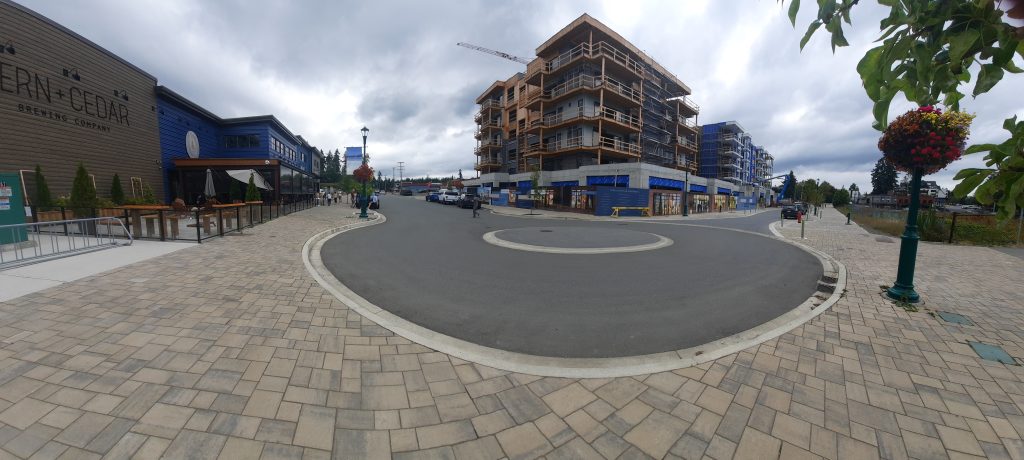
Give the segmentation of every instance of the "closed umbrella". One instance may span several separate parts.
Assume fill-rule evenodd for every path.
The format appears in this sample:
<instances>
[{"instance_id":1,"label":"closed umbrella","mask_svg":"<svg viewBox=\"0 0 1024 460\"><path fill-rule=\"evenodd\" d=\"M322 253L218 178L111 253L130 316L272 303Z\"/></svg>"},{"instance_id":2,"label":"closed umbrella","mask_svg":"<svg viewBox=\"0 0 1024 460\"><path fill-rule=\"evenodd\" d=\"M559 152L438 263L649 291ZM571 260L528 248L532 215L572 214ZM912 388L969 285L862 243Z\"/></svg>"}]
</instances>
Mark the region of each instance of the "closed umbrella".
<instances>
[{"instance_id":1,"label":"closed umbrella","mask_svg":"<svg viewBox=\"0 0 1024 460\"><path fill-rule=\"evenodd\" d=\"M208 197L216 197L216 191L215 189L211 170L207 168L206 175L206 179L204 191L204 195Z\"/></svg>"}]
</instances>

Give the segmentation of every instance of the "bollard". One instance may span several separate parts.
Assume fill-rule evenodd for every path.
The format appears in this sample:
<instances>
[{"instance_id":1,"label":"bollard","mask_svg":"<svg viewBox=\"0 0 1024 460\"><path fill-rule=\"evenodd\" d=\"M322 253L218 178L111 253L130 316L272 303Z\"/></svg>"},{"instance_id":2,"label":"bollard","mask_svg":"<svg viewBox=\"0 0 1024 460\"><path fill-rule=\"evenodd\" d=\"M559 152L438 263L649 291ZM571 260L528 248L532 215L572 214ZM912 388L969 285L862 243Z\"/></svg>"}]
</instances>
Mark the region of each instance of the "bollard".
<instances>
[{"instance_id":1,"label":"bollard","mask_svg":"<svg viewBox=\"0 0 1024 460\"><path fill-rule=\"evenodd\" d=\"M805 237L805 227L806 219L804 219L801 223L801 239L804 239Z\"/></svg>"},{"instance_id":2,"label":"bollard","mask_svg":"<svg viewBox=\"0 0 1024 460\"><path fill-rule=\"evenodd\" d=\"M852 212L848 212L847 215L847 220L846 225L851 225L851 216Z\"/></svg>"}]
</instances>

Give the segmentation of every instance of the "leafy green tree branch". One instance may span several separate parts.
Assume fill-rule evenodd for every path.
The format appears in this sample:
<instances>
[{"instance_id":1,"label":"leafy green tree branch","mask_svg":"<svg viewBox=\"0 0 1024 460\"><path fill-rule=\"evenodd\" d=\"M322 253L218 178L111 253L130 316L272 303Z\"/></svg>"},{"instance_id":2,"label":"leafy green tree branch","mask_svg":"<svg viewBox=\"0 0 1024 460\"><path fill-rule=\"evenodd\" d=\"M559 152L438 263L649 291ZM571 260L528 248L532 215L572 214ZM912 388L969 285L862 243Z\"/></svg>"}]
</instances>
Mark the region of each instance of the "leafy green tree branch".
<instances>
[{"instance_id":1,"label":"leafy green tree branch","mask_svg":"<svg viewBox=\"0 0 1024 460\"><path fill-rule=\"evenodd\" d=\"M1005 17L1024 18L1024 0L878 0L878 4L889 9L889 15L880 21L879 45L869 50L859 62L856 68L867 94L873 103L874 128L880 131L887 127L889 107L896 94L902 94L910 101L922 106L941 103L951 110L958 110L972 81L971 97L976 97L991 90L1007 75L1024 72L1014 61L1015 57L1024 57L1024 27L1017 27L1006 22ZM1015 116L1006 120L1003 126L1011 135L1003 143L974 145L964 151L964 155L985 153L986 168L970 168L960 171L954 178L960 182L954 190L955 195L962 197L974 192L980 203L995 204L1001 220L1013 216L1017 207L1024 207L1024 122L1018 122ZM817 0L818 17L810 23L800 43L801 50L822 25L831 36L831 48L848 46L842 23L851 24L850 13L860 0ZM787 11L794 28L801 1L791 0Z\"/></svg>"}]
</instances>

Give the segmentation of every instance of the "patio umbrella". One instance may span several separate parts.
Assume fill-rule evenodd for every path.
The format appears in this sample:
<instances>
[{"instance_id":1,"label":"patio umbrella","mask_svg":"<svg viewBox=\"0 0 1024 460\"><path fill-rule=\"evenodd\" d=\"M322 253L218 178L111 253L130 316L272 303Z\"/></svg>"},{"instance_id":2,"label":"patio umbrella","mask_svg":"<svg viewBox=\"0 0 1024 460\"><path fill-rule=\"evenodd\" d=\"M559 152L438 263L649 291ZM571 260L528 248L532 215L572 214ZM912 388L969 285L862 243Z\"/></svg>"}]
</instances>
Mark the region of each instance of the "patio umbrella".
<instances>
[{"instance_id":1,"label":"patio umbrella","mask_svg":"<svg viewBox=\"0 0 1024 460\"><path fill-rule=\"evenodd\" d=\"M216 197L216 191L214 185L212 174L212 171L208 168L206 172L206 179L204 191L204 195L208 197Z\"/></svg>"}]
</instances>

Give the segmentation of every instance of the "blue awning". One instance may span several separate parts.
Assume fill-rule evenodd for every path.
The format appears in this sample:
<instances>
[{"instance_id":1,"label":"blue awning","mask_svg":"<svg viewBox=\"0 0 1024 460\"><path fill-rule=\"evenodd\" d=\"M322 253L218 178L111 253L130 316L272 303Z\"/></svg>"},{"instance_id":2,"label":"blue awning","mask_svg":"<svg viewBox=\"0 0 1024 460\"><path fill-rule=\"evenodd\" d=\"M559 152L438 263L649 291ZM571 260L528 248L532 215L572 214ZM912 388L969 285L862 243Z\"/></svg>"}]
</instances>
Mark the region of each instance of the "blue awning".
<instances>
[{"instance_id":1,"label":"blue awning","mask_svg":"<svg viewBox=\"0 0 1024 460\"><path fill-rule=\"evenodd\" d=\"M717 189L717 193L720 194L728 194L731 192L730 189L726 188L718 187Z\"/></svg>"},{"instance_id":2,"label":"blue awning","mask_svg":"<svg viewBox=\"0 0 1024 460\"><path fill-rule=\"evenodd\" d=\"M532 186L532 181L530 180L525 180L521 181L517 181L517 191L530 190Z\"/></svg>"},{"instance_id":3,"label":"blue awning","mask_svg":"<svg viewBox=\"0 0 1024 460\"><path fill-rule=\"evenodd\" d=\"M649 187L653 188L654 187L670 188L671 189L682 190L684 186L684 182L679 180L670 179L652 176L649 176Z\"/></svg>"},{"instance_id":4,"label":"blue awning","mask_svg":"<svg viewBox=\"0 0 1024 460\"><path fill-rule=\"evenodd\" d=\"M608 185L629 187L629 175L620 175L616 176L608 175L606 176L587 176L587 186Z\"/></svg>"},{"instance_id":5,"label":"blue awning","mask_svg":"<svg viewBox=\"0 0 1024 460\"><path fill-rule=\"evenodd\" d=\"M566 187L577 186L579 185L579 181L555 181L557 182L552 182L552 187Z\"/></svg>"},{"instance_id":6,"label":"blue awning","mask_svg":"<svg viewBox=\"0 0 1024 460\"><path fill-rule=\"evenodd\" d=\"M705 185L701 185L691 184L690 187L690 191L693 192L701 192L705 193L707 192L707 188Z\"/></svg>"}]
</instances>

